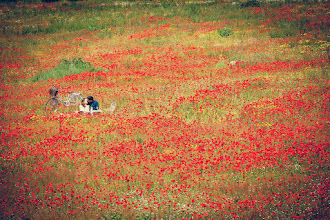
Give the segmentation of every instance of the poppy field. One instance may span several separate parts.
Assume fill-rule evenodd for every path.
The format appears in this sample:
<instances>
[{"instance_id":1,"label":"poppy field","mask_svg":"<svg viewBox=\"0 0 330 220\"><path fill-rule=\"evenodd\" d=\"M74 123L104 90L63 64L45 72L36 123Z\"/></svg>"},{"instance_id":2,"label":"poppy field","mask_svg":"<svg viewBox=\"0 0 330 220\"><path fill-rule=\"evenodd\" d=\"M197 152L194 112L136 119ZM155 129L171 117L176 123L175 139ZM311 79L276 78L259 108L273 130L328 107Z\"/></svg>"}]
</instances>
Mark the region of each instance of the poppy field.
<instances>
[{"instance_id":1,"label":"poppy field","mask_svg":"<svg viewBox=\"0 0 330 220\"><path fill-rule=\"evenodd\" d=\"M109 1L94 1L29 4L17 3L0 3L0 74L0 219L329 219L329 173L329 46L329 3L295 3L252 1L237 2L223 1L200 3L176 1L114 3ZM118 105L112 114L77 114L78 106L60 106L56 113L45 112L45 104L50 97L48 91L52 85L65 88L58 92L64 98L68 91L81 92L83 97L93 96L103 110L113 102Z\"/></svg>"}]
</instances>

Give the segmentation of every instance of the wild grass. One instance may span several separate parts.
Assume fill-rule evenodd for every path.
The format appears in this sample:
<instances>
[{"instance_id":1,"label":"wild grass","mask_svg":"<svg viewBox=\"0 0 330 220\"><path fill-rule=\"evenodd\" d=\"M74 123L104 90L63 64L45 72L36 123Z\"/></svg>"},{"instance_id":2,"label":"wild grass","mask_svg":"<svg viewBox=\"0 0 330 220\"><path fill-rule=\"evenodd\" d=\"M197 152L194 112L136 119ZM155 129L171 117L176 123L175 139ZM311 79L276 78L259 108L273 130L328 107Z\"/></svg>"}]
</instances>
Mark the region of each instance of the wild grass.
<instances>
[{"instance_id":1,"label":"wild grass","mask_svg":"<svg viewBox=\"0 0 330 220\"><path fill-rule=\"evenodd\" d=\"M94 67L88 62L84 61L80 58L73 58L72 60L68 60L64 59L54 68L48 71L43 72L35 76L31 79L32 82L45 81L49 79L57 79L76 74L79 74L86 71L87 72L96 72L102 69L98 69Z\"/></svg>"}]
</instances>

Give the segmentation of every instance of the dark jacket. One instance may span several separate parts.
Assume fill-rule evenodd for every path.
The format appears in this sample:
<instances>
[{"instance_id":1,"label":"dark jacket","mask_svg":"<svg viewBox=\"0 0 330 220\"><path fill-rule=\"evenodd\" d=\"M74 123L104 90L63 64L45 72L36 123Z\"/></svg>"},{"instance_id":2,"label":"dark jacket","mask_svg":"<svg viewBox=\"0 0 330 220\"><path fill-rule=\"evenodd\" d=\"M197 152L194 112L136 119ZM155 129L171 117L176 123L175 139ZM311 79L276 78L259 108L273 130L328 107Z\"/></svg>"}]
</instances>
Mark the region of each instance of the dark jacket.
<instances>
[{"instance_id":1,"label":"dark jacket","mask_svg":"<svg viewBox=\"0 0 330 220\"><path fill-rule=\"evenodd\" d=\"M92 103L90 103L90 108L91 106L92 110L99 110L99 103L96 101L94 99Z\"/></svg>"}]
</instances>

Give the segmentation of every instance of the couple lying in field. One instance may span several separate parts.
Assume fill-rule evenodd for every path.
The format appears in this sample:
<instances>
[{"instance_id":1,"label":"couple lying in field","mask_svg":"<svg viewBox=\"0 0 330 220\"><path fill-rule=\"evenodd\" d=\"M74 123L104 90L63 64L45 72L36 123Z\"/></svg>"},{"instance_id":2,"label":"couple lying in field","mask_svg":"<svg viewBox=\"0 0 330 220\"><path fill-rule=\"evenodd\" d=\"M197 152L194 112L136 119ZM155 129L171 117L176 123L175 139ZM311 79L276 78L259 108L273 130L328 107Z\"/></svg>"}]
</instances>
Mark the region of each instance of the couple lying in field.
<instances>
[{"instance_id":1,"label":"couple lying in field","mask_svg":"<svg viewBox=\"0 0 330 220\"><path fill-rule=\"evenodd\" d=\"M102 110L100 110L98 102L94 100L93 96L88 96L87 98L83 98L81 101L80 106L79 104L79 109L78 113L90 113L88 114L99 113L104 112L112 114L114 111L116 107L116 103L111 103L110 107L106 109Z\"/></svg>"}]
</instances>

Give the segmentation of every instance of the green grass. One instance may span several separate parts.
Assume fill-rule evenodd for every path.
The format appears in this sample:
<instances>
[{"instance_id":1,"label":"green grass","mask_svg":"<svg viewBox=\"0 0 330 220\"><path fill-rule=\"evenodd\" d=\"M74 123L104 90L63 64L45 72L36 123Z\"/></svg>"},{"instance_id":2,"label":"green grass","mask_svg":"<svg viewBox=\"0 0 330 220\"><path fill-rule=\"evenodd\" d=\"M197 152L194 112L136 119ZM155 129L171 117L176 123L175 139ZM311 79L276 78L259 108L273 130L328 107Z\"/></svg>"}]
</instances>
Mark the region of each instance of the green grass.
<instances>
[{"instance_id":1,"label":"green grass","mask_svg":"<svg viewBox=\"0 0 330 220\"><path fill-rule=\"evenodd\" d=\"M31 80L32 82L45 81L52 78L55 79L61 78L70 75L78 74L86 71L90 71L95 72L99 70L101 70L94 67L88 62L84 61L80 58L75 58L71 60L63 59L58 66L48 71L42 72L41 74L34 76Z\"/></svg>"},{"instance_id":2,"label":"green grass","mask_svg":"<svg viewBox=\"0 0 330 220\"><path fill-rule=\"evenodd\" d=\"M218 32L219 36L224 37L228 37L232 34L231 29L227 28L225 28L218 30Z\"/></svg>"},{"instance_id":3,"label":"green grass","mask_svg":"<svg viewBox=\"0 0 330 220\"><path fill-rule=\"evenodd\" d=\"M209 21L227 21L250 20L252 26L261 22L266 18L262 15L255 15L250 13L248 7L264 6L256 1L248 1L241 4L232 5L228 3L216 4L218 3L198 4L184 4L178 7L177 5L181 1L165 0L158 4L136 4L124 6L118 5L113 5L108 2L102 6L101 2L97 3L70 2L66 2L53 8L45 8L41 10L35 10L28 6L23 6L19 9L11 10L0 15L0 17L3 21L0 28L3 34L12 35L28 35L56 33L66 31L71 32L83 30L93 31L98 30L106 30L110 27L126 27L134 24L137 25L144 23L143 18L150 16L170 18L177 17L188 18L194 22ZM269 35L273 38L282 38L299 34L309 30L305 26L310 22L307 18L296 21L279 20L274 24L278 30L271 31ZM219 31L219 36L229 36L233 30L227 29L223 29ZM269 10L282 5L273 3L269 5ZM326 26L322 26L321 30L324 34L327 30ZM80 16L80 9L84 8L84 16ZM19 17L24 17L28 18L27 20L17 19ZM242 27L248 27L247 24ZM303 8L300 10L307 10Z\"/></svg>"},{"instance_id":4,"label":"green grass","mask_svg":"<svg viewBox=\"0 0 330 220\"><path fill-rule=\"evenodd\" d=\"M293 36L296 36L300 34L301 32L297 27L297 25L293 23L292 24L286 23L281 28L273 30L269 34L271 38L285 38Z\"/></svg>"}]
</instances>

